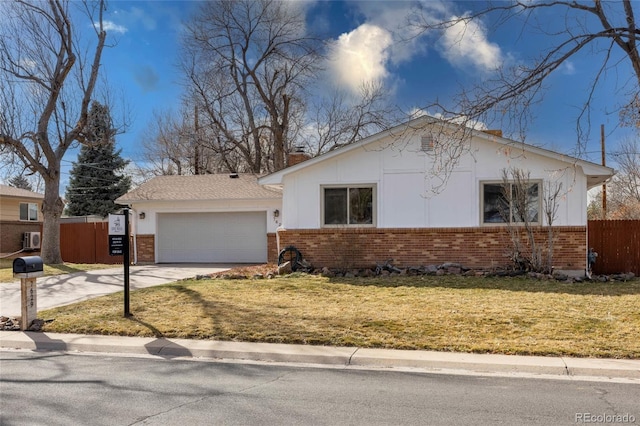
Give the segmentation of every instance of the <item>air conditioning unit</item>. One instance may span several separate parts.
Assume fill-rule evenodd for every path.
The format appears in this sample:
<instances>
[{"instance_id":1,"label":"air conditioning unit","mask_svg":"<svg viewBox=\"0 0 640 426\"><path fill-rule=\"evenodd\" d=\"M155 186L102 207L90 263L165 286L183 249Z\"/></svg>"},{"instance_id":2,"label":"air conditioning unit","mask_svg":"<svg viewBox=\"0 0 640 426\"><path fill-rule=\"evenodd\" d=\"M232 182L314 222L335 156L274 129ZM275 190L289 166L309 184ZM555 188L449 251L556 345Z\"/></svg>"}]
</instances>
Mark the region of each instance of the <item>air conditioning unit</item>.
<instances>
[{"instance_id":1,"label":"air conditioning unit","mask_svg":"<svg viewBox=\"0 0 640 426\"><path fill-rule=\"evenodd\" d=\"M23 249L28 250L33 250L40 249L41 245L41 232L25 232L24 235L23 245Z\"/></svg>"}]
</instances>

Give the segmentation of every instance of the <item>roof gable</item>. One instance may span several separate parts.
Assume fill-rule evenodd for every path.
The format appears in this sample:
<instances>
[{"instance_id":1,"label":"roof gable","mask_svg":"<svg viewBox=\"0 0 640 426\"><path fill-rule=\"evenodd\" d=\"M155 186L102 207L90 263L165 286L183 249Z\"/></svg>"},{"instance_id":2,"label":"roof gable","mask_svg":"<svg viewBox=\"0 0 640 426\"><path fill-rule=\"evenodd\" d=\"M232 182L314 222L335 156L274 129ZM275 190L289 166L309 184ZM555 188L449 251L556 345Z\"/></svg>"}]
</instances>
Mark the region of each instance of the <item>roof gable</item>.
<instances>
[{"instance_id":1,"label":"roof gable","mask_svg":"<svg viewBox=\"0 0 640 426\"><path fill-rule=\"evenodd\" d=\"M236 174L232 175L222 174L212 174L210 175L187 175L157 176L117 199L117 203L125 204L143 201L192 201L233 199L237 200L256 199L278 199L282 197L281 191L264 187L258 184L256 175L247 174Z\"/></svg>"},{"instance_id":2,"label":"roof gable","mask_svg":"<svg viewBox=\"0 0 640 426\"><path fill-rule=\"evenodd\" d=\"M515 149L536 154L542 157L556 160L564 163L581 167L587 178L589 188L601 184L611 177L614 173L614 169L552 151L502 137L500 133L475 130L429 116L422 116L365 138L357 142L326 153L290 167L260 178L259 183L263 185L277 185L282 184L282 179L286 175L334 158L368 145L383 141L385 139L401 138L409 132L414 134L433 127L439 127L438 131L451 131L455 134L460 134L500 144Z\"/></svg>"}]
</instances>

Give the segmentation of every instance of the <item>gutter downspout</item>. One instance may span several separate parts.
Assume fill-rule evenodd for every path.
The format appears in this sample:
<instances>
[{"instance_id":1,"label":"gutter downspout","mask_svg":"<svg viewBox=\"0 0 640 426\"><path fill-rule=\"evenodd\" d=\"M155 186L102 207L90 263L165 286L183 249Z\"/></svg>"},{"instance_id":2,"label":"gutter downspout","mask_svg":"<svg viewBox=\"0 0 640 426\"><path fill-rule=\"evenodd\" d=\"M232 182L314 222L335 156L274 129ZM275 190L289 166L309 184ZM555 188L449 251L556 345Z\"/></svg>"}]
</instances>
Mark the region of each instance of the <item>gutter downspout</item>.
<instances>
[{"instance_id":1,"label":"gutter downspout","mask_svg":"<svg viewBox=\"0 0 640 426\"><path fill-rule=\"evenodd\" d=\"M276 258L277 260L281 250L280 245L280 238L279 231L283 231L286 230L281 224L276 230Z\"/></svg>"}]
</instances>

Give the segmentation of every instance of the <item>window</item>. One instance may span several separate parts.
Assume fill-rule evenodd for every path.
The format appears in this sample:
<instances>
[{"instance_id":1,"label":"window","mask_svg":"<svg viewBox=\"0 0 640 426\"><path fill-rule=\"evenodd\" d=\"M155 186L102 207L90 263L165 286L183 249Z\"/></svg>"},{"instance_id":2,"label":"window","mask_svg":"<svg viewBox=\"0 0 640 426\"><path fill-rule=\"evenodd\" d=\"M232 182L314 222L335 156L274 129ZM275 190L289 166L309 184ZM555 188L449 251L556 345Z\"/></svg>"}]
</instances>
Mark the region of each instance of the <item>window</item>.
<instances>
[{"instance_id":1,"label":"window","mask_svg":"<svg viewBox=\"0 0 640 426\"><path fill-rule=\"evenodd\" d=\"M38 221L38 203L20 203L20 220L25 221Z\"/></svg>"},{"instance_id":2,"label":"window","mask_svg":"<svg viewBox=\"0 0 640 426\"><path fill-rule=\"evenodd\" d=\"M374 224L374 186L364 186L360 187L327 187L323 188L323 224L327 226L338 225L344 225L365 226Z\"/></svg>"},{"instance_id":3,"label":"window","mask_svg":"<svg viewBox=\"0 0 640 426\"><path fill-rule=\"evenodd\" d=\"M539 182L528 183L526 190L522 190L519 186L512 184L507 184L509 188L505 188L503 183L486 183L482 184L483 224L514 223L522 223L526 221L530 223L539 223L540 200L539 193Z\"/></svg>"},{"instance_id":4,"label":"window","mask_svg":"<svg viewBox=\"0 0 640 426\"><path fill-rule=\"evenodd\" d=\"M425 152L429 152L434 150L435 142L434 137L431 135L426 135L421 137L421 151Z\"/></svg>"}]
</instances>

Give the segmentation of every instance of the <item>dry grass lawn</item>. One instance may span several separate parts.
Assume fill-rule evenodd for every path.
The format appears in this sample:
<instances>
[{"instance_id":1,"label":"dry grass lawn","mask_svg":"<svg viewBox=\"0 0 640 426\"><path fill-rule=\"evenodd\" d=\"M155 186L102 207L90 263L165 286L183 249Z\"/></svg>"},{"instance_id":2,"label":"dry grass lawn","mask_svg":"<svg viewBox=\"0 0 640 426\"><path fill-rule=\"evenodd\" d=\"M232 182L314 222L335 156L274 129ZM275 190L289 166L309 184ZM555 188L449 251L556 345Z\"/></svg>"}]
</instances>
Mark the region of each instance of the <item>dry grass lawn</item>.
<instances>
[{"instance_id":1,"label":"dry grass lawn","mask_svg":"<svg viewBox=\"0 0 640 426\"><path fill-rule=\"evenodd\" d=\"M84 264L64 263L66 264L50 265L44 265L44 275L47 276L67 274L83 271L102 269L116 267L119 265L93 264ZM16 280L13 276L13 259L0 259L0 283L7 282L11 282Z\"/></svg>"},{"instance_id":2,"label":"dry grass lawn","mask_svg":"<svg viewBox=\"0 0 640 426\"><path fill-rule=\"evenodd\" d=\"M188 280L131 293L131 318L123 318L123 297L121 293L39 313L39 318L55 320L45 326L45 331L80 333L286 343L514 354L559 355L598 357L640 358L640 280L623 283L575 283L541 282L522 278L434 277L405 277L361 279L327 278L298 274L269 280Z\"/></svg>"}]
</instances>

